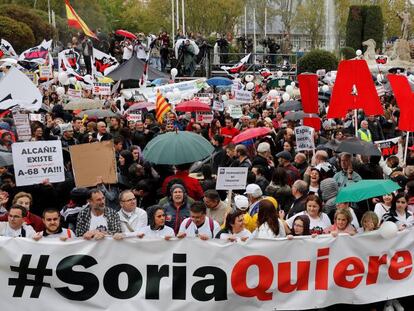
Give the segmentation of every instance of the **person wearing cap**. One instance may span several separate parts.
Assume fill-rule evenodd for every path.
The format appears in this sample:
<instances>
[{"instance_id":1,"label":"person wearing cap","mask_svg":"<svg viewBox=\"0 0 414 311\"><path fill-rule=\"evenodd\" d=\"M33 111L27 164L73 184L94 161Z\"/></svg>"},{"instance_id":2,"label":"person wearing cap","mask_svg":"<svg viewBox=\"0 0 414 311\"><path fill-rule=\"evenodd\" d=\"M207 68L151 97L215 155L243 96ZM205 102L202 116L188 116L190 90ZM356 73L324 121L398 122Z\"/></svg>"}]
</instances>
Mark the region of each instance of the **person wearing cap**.
<instances>
[{"instance_id":1,"label":"person wearing cap","mask_svg":"<svg viewBox=\"0 0 414 311\"><path fill-rule=\"evenodd\" d=\"M249 200L246 196L242 195L236 195L234 198L234 211L240 211L243 213L244 223L245 228L250 232L251 232L251 230L247 228L255 228L255 222L248 212L249 210Z\"/></svg>"},{"instance_id":2,"label":"person wearing cap","mask_svg":"<svg viewBox=\"0 0 414 311\"><path fill-rule=\"evenodd\" d=\"M72 124L68 123L66 124L61 124L60 126L62 135L61 140L62 146L63 148L79 144L79 141L75 138L74 137L74 133L73 129Z\"/></svg>"},{"instance_id":3,"label":"person wearing cap","mask_svg":"<svg viewBox=\"0 0 414 311\"><path fill-rule=\"evenodd\" d=\"M285 151L282 151L276 154L277 159L278 157L279 166L283 168L286 172L288 176L288 185L292 186L295 181L299 179L300 179L300 174L298 169L291 164L292 160L293 160L292 156L289 152Z\"/></svg>"},{"instance_id":4,"label":"person wearing cap","mask_svg":"<svg viewBox=\"0 0 414 311\"><path fill-rule=\"evenodd\" d=\"M170 194L168 199L168 203L164 204L164 208L166 212L166 225L172 228L177 235L181 224L184 219L190 216L190 207L187 201L187 195L186 190L183 185L179 184L173 184L170 189Z\"/></svg>"},{"instance_id":5,"label":"person wearing cap","mask_svg":"<svg viewBox=\"0 0 414 311\"><path fill-rule=\"evenodd\" d=\"M274 165L273 161L270 159L271 155L271 149L270 144L266 142L263 142L258 145L257 150L257 156L253 158L252 165L253 166L261 165L264 169L264 177L269 181L271 180L273 171Z\"/></svg>"}]
</instances>

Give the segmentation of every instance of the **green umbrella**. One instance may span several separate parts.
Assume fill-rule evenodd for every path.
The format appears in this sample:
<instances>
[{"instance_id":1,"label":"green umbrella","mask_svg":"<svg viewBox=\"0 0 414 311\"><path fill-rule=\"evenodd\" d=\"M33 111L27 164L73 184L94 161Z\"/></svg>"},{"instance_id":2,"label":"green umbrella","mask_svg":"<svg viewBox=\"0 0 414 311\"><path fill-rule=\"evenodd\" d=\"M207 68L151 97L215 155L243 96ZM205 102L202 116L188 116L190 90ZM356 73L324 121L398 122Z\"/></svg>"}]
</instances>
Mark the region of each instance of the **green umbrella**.
<instances>
[{"instance_id":1,"label":"green umbrella","mask_svg":"<svg viewBox=\"0 0 414 311\"><path fill-rule=\"evenodd\" d=\"M150 141L145 148L143 152L143 157L148 161L157 164L163 164L176 165L195 162L203 159L209 156L213 153L214 149L210 142L200 135L191 132L183 131L171 132L160 135Z\"/></svg>"},{"instance_id":2,"label":"green umbrella","mask_svg":"<svg viewBox=\"0 0 414 311\"><path fill-rule=\"evenodd\" d=\"M351 185L345 187L340 190L336 198L336 203L351 202L359 202L371 198L388 194L396 190L401 188L399 185L391 180L386 180L378 179L376 180L363 180L355 183Z\"/></svg>"},{"instance_id":3,"label":"green umbrella","mask_svg":"<svg viewBox=\"0 0 414 311\"><path fill-rule=\"evenodd\" d=\"M269 89L284 88L288 85L290 85L293 81L287 78L283 78L284 77L280 78L276 78L271 80L267 82L267 88Z\"/></svg>"}]
</instances>

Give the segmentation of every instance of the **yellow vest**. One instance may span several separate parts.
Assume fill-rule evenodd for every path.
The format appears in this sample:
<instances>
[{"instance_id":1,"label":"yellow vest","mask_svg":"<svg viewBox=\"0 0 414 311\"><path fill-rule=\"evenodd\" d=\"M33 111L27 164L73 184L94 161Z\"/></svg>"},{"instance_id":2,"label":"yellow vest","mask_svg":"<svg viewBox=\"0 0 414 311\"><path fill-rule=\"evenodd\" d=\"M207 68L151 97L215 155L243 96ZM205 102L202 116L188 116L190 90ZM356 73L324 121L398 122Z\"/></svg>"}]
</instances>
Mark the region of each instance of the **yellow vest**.
<instances>
[{"instance_id":1,"label":"yellow vest","mask_svg":"<svg viewBox=\"0 0 414 311\"><path fill-rule=\"evenodd\" d=\"M372 136L369 130L368 129L366 134L362 129L359 129L358 132L361 140L367 142L372 142Z\"/></svg>"}]
</instances>

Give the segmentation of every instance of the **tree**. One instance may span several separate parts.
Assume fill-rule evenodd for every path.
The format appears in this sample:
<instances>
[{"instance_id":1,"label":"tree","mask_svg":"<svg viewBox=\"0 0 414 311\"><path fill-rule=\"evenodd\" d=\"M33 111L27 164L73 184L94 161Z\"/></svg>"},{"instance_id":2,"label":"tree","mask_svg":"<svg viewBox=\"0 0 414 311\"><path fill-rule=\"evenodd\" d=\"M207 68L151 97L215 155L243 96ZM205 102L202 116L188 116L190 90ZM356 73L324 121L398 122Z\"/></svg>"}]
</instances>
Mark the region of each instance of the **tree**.
<instances>
[{"instance_id":1,"label":"tree","mask_svg":"<svg viewBox=\"0 0 414 311\"><path fill-rule=\"evenodd\" d=\"M9 5L4 5L0 6L0 14L26 24L31 28L35 37L35 43L37 44L46 39L48 40L52 38L54 34L54 28L46 22L40 17L32 9L28 9L17 5L11 4Z\"/></svg>"},{"instance_id":2,"label":"tree","mask_svg":"<svg viewBox=\"0 0 414 311\"><path fill-rule=\"evenodd\" d=\"M295 28L308 34L310 38L311 42L311 49L315 49L316 47L320 46L323 36L325 20L325 12L320 8L324 8L324 0L308 0L298 5L296 12L297 12L294 20Z\"/></svg>"},{"instance_id":3,"label":"tree","mask_svg":"<svg viewBox=\"0 0 414 311\"><path fill-rule=\"evenodd\" d=\"M0 16L0 38L3 38L11 43L16 52L19 53L31 47L35 44L35 38L33 32L27 24L15 20L5 16Z\"/></svg>"},{"instance_id":4,"label":"tree","mask_svg":"<svg viewBox=\"0 0 414 311\"><path fill-rule=\"evenodd\" d=\"M370 39L375 40L377 48L381 49L382 47L384 32L384 25L382 12L380 6L366 6L366 13L364 27L363 36L362 40L364 41Z\"/></svg>"},{"instance_id":5,"label":"tree","mask_svg":"<svg viewBox=\"0 0 414 311\"><path fill-rule=\"evenodd\" d=\"M299 59L298 64L298 73L308 72L315 73L320 69L324 69L327 71L336 70L338 65L338 60L334 54L330 52L322 50L313 50L305 55Z\"/></svg>"}]
</instances>

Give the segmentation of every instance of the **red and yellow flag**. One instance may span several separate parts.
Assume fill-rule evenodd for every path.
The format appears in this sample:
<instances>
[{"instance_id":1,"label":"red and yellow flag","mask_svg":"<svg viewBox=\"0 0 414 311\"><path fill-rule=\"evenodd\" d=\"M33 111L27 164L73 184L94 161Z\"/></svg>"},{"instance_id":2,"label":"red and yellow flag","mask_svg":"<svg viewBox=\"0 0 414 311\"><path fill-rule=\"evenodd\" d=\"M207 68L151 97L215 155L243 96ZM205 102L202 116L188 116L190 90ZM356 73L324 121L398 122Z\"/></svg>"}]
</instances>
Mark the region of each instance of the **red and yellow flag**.
<instances>
[{"instance_id":1,"label":"red and yellow flag","mask_svg":"<svg viewBox=\"0 0 414 311\"><path fill-rule=\"evenodd\" d=\"M71 5L70 6L69 0L65 0L66 11L68 20L68 25L73 28L82 29L86 36L93 37L93 38L98 39L94 32L91 31L84 21L80 18Z\"/></svg>"},{"instance_id":2,"label":"red and yellow flag","mask_svg":"<svg viewBox=\"0 0 414 311\"><path fill-rule=\"evenodd\" d=\"M158 90L156 100L156 118L159 123L163 123L163 118L165 114L171 110L171 106L161 94Z\"/></svg>"}]
</instances>

